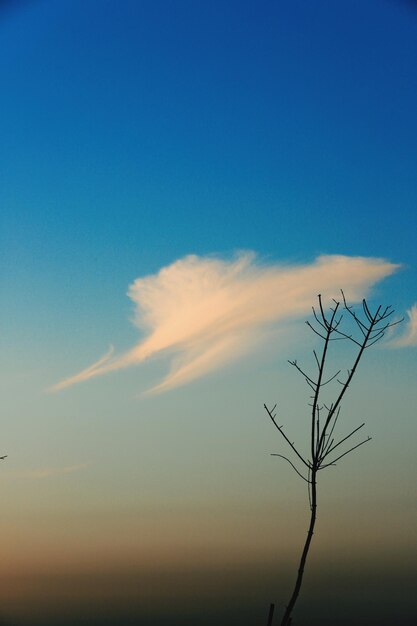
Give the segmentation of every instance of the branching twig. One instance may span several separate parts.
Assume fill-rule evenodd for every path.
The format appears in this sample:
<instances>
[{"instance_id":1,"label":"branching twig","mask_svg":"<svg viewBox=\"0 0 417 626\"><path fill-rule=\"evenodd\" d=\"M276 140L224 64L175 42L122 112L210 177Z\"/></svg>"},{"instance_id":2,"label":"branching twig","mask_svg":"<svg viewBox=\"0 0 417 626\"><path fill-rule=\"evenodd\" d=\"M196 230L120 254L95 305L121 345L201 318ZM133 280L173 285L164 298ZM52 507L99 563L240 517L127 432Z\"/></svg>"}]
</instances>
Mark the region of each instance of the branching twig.
<instances>
[{"instance_id":1,"label":"branching twig","mask_svg":"<svg viewBox=\"0 0 417 626\"><path fill-rule=\"evenodd\" d=\"M293 443L289 440L285 433L283 432L282 427L279 426L276 421L275 418L266 405L264 403L264 407L272 421L275 426L280 433L281 434L298 457L303 463L306 467L309 467L309 464L307 462L298 451L295 447Z\"/></svg>"},{"instance_id":2,"label":"branching twig","mask_svg":"<svg viewBox=\"0 0 417 626\"><path fill-rule=\"evenodd\" d=\"M330 466L328 465L333 465L339 460L357 448L370 441L371 441L372 438L368 436L367 439L364 440L358 444L354 446L341 455L335 459L334 459L327 464L321 466L320 469L325 469L323 468Z\"/></svg>"},{"instance_id":3,"label":"branching twig","mask_svg":"<svg viewBox=\"0 0 417 626\"><path fill-rule=\"evenodd\" d=\"M326 457L334 451L332 450L334 450L348 439L365 425L363 422L360 426L355 429L349 434L339 441L338 443L326 450L325 454L321 459L321 461L325 460Z\"/></svg>"},{"instance_id":4,"label":"branching twig","mask_svg":"<svg viewBox=\"0 0 417 626\"><path fill-rule=\"evenodd\" d=\"M306 322L310 329L324 342L320 356L313 350L314 359L317 370L316 375L310 375L294 360L289 362L303 377L313 392L311 396L310 442L311 452L310 458L305 458L283 431L283 427L278 425L275 418L276 404L271 411L265 404L265 409L274 425L289 446L308 471L307 478L301 473L290 459L280 454L272 454L286 460L296 472L308 485L308 495L311 514L307 537L301 557L295 586L280 626L289 626L291 622L291 615L300 590L306 561L315 526L317 502L317 471L333 466L344 457L371 440L369 436L335 458L330 459L336 449L352 437L363 428L364 422L339 440L334 435L340 414L342 402L356 372L365 350L381 340L388 329L400 323L403 320L391 321L393 310L390 305L382 309L380 304L373 313L364 299L362 303L362 314L358 315L347 303L344 292L341 291L342 298L341 302L334 300L329 313L325 312L321 295L318 295L318 309L312 306L313 322ZM336 340L346 340L358 348L352 365L347 371L347 377L344 381L339 378L340 370L333 374L327 373L327 361L330 344ZM330 406L321 400L323 388L331 384L334 380L341 384ZM352 320L353 330L341 328L344 321L343 313L339 313L341 306L346 313L348 319ZM327 411L327 415L322 415L323 408Z\"/></svg>"}]
</instances>

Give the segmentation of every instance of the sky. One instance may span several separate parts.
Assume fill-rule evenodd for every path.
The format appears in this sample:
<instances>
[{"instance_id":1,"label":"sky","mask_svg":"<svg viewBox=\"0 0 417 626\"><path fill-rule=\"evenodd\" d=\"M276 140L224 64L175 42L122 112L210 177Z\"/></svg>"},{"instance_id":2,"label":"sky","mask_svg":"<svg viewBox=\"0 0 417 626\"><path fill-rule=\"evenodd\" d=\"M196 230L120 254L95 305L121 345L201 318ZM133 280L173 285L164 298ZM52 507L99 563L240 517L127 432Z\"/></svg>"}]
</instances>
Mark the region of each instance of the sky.
<instances>
[{"instance_id":1,"label":"sky","mask_svg":"<svg viewBox=\"0 0 417 626\"><path fill-rule=\"evenodd\" d=\"M372 441L320 476L318 521L296 617L299 624L414 625L417 618L415 595L417 543L415 486L417 314L417 5L407 0L316 1L188 0L11 0L0 3L0 136L1 452L0 485L3 505L0 523L0 626L227 625L252 626L266 621L270 601L279 614L288 600L308 522L308 500L305 486L282 459L270 456L285 449L262 404L277 405L280 421L301 447L308 445L309 388L287 361L295 358L310 372L321 340L305 325L321 292L326 308L343 292L358 312L364 296L372 307L392 305L401 323L366 353L343 405L339 426L341 436L363 421ZM354 352L337 341L329 363L346 371Z\"/></svg>"}]
</instances>

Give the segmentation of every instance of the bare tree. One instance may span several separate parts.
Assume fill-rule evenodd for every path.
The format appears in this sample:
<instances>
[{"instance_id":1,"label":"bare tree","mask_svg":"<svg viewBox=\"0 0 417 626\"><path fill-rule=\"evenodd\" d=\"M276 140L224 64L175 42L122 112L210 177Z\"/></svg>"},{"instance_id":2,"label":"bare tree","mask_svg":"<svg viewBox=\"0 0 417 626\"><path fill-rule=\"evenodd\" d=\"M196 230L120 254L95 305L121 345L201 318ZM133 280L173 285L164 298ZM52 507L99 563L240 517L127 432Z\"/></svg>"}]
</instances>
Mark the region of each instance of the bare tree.
<instances>
[{"instance_id":1,"label":"bare tree","mask_svg":"<svg viewBox=\"0 0 417 626\"><path fill-rule=\"evenodd\" d=\"M320 355L314 349L315 373L310 375L300 367L296 360L288 362L301 374L312 391L311 399L310 440L310 455L303 455L276 420L276 405L271 409L264 405L273 424L290 448L292 459L280 454L272 455L284 458L307 484L310 509L310 521L307 536L301 556L295 586L281 622L281 626L291 625L291 616L300 591L306 562L312 539L316 522L318 472L334 465L341 459L370 440L369 436L354 444L352 437L366 425L362 423L345 436L339 437L336 429L343 399L350 385L365 350L373 345L383 337L387 329L403 320L391 321L393 312L391 305L387 307L378 306L372 313L366 301L362 300L362 312L358 315L347 303L343 292L341 302L333 300L333 305L327 313L324 309L321 295L318 296L318 309L313 308L313 322L305 322L315 334L323 341ZM355 352L351 367L343 377L341 370L328 374L328 364L330 343L336 340L344 340L354 344ZM331 402L323 401L323 388L333 382L338 386Z\"/></svg>"}]
</instances>

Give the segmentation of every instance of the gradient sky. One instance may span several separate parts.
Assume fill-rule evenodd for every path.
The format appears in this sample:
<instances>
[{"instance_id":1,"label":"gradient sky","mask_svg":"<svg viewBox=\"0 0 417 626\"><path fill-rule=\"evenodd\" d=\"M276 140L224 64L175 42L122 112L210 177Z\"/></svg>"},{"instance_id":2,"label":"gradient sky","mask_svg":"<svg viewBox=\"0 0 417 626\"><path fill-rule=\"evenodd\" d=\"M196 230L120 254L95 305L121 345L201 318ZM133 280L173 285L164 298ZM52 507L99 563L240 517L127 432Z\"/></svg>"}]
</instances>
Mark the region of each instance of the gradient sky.
<instances>
[{"instance_id":1,"label":"gradient sky","mask_svg":"<svg viewBox=\"0 0 417 626\"><path fill-rule=\"evenodd\" d=\"M329 299L343 287L353 304L366 294L371 304L392 304L405 323L367 354L342 411L341 432L365 420L372 442L321 477L318 526L299 610L300 625L323 624L323 599L329 624L350 624L359 607L363 626L398 623L398 605L404 607L403 626L416 623L417 605L410 596L416 580L417 534L416 530L417 180L417 6L405 0L294 1L200 0L25 0L0 3L0 127L1 453L9 455L1 467L0 624L86 624L194 624L251 626L265 621L269 603L286 604L309 515L305 487L284 462L269 455L284 450L261 406L277 402L280 419L299 442L306 436L308 389L286 362L295 357L309 367L316 341L304 323L319 290ZM348 368L350 355L341 348L334 360Z\"/></svg>"}]
</instances>

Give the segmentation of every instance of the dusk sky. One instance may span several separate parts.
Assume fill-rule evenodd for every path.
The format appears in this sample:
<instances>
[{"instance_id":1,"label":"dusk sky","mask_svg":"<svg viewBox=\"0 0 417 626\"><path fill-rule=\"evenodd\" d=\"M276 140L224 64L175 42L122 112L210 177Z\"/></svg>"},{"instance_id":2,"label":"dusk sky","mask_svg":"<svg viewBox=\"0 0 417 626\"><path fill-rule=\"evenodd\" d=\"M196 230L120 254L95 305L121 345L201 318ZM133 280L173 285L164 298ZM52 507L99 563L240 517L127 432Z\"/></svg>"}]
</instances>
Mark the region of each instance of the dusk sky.
<instances>
[{"instance_id":1,"label":"dusk sky","mask_svg":"<svg viewBox=\"0 0 417 626\"><path fill-rule=\"evenodd\" d=\"M327 306L342 290L358 311L365 296L371 307L391 305L402 322L366 353L343 405L338 428L342 436L364 421L372 441L320 475L318 520L296 617L296 626L414 626L417 622L417 502L416 498L417 386L417 4L406 0L258 0L19 0L0 3L0 133L1 455L9 455L0 465L0 626L234 626L265 625L270 601L280 616L293 584L309 517L307 490L288 464L270 454L286 452L262 405L277 403L279 419L294 441L309 447L309 388L287 361L295 358L311 371L320 341L305 324L320 292ZM351 366L352 350L337 341L330 362L344 371Z\"/></svg>"}]
</instances>

